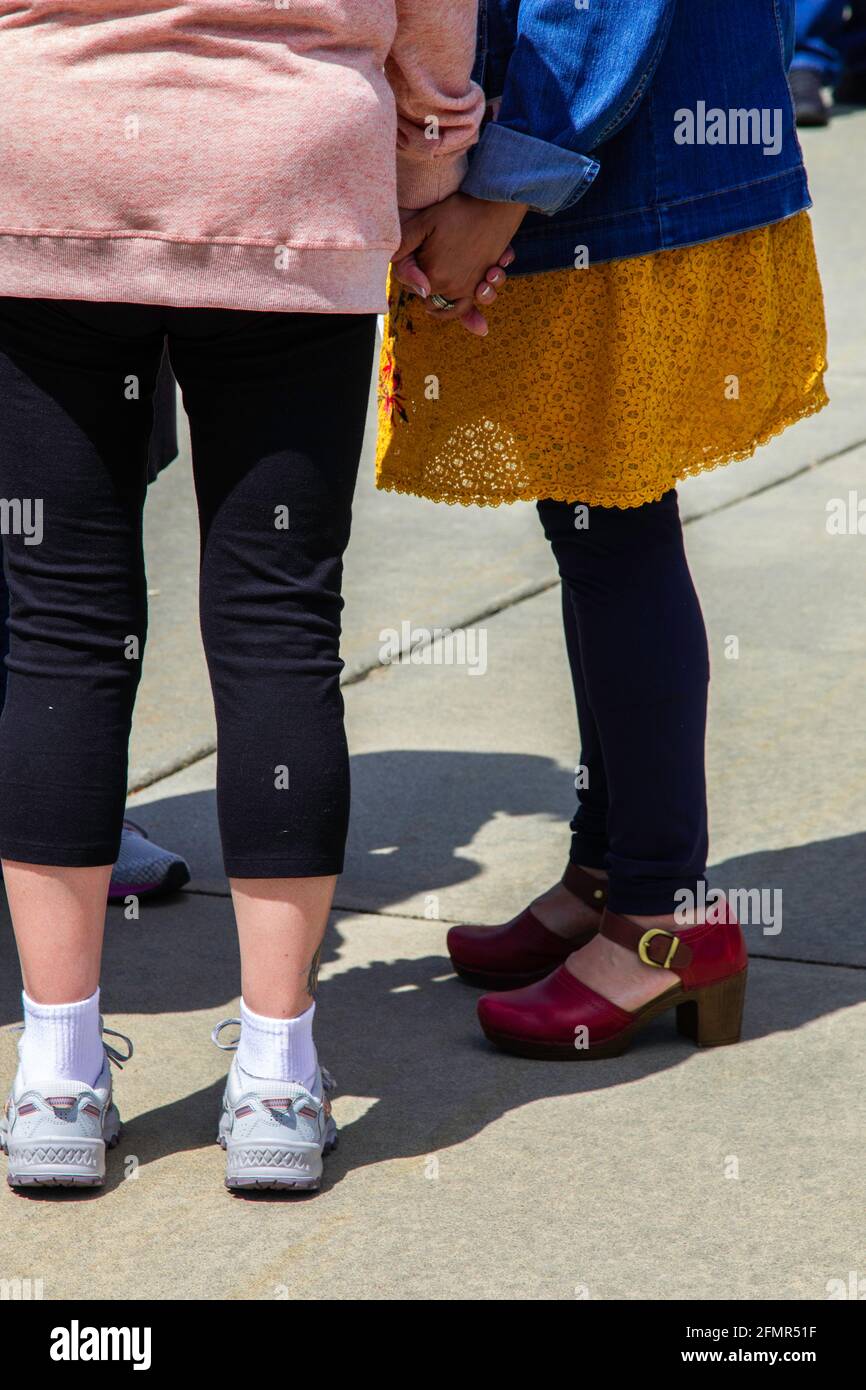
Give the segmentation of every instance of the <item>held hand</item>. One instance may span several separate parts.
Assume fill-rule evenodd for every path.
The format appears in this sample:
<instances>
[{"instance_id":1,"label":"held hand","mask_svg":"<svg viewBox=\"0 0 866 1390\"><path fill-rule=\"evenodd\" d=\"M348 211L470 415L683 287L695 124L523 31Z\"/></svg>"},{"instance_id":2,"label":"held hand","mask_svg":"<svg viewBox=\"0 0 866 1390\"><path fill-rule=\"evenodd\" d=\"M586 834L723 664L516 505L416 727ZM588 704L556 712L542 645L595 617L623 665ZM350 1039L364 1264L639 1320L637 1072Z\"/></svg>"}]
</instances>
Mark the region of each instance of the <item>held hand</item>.
<instances>
[{"instance_id":1,"label":"held hand","mask_svg":"<svg viewBox=\"0 0 866 1390\"><path fill-rule=\"evenodd\" d=\"M430 282L418 263L414 249L406 252L405 247L413 243L413 232L409 229L411 223L420 215L416 210L400 209L400 219L402 235L401 245L391 258L391 262L396 279L405 287L413 291L420 297L426 300L432 292Z\"/></svg>"},{"instance_id":2,"label":"held hand","mask_svg":"<svg viewBox=\"0 0 866 1390\"><path fill-rule=\"evenodd\" d=\"M514 262L516 254L512 246L508 246L497 264L489 268L483 281L476 287L473 306L464 313L459 313L457 309L450 311L439 311L433 316L446 319L456 315L464 329L476 336L486 336L488 332L488 323L481 310L490 306L497 298L496 290L504 284L507 278L506 269Z\"/></svg>"},{"instance_id":3,"label":"held hand","mask_svg":"<svg viewBox=\"0 0 866 1390\"><path fill-rule=\"evenodd\" d=\"M443 321L459 319L468 331L484 335L488 325L480 309L494 303L497 287L504 283L504 270L515 257L509 242L525 216L527 206L510 203L494 203L457 193L436 205L415 214L403 213L403 239L392 260L398 280L428 301L427 312ZM443 310L429 304L432 292L454 301L453 307Z\"/></svg>"},{"instance_id":4,"label":"held hand","mask_svg":"<svg viewBox=\"0 0 866 1390\"><path fill-rule=\"evenodd\" d=\"M437 310L435 305L430 308L436 311L430 315L441 319L457 317L466 330L476 336L486 336L488 329L487 321L479 309L488 307L497 299L496 290L506 282L506 270L515 261L516 254L512 246L508 246L496 265L488 269L484 278L476 287L473 305L464 312L459 312L459 305L450 311ZM394 264L394 272L399 282L425 300L432 294L430 282L418 263L413 252Z\"/></svg>"}]
</instances>

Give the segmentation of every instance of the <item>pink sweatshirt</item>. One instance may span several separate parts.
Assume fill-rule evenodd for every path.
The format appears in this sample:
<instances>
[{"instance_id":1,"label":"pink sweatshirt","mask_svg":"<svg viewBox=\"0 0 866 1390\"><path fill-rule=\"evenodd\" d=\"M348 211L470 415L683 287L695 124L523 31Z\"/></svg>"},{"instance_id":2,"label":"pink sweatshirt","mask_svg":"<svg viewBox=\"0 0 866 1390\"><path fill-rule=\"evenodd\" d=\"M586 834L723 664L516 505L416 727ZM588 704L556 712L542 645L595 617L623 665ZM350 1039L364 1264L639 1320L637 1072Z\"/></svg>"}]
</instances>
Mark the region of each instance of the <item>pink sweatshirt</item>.
<instances>
[{"instance_id":1,"label":"pink sweatshirt","mask_svg":"<svg viewBox=\"0 0 866 1390\"><path fill-rule=\"evenodd\" d=\"M457 188L483 113L483 96L469 79L475 48L475 0L214 0L0 0L0 295L321 312L382 312L387 261L400 240L396 206L424 207Z\"/></svg>"}]
</instances>

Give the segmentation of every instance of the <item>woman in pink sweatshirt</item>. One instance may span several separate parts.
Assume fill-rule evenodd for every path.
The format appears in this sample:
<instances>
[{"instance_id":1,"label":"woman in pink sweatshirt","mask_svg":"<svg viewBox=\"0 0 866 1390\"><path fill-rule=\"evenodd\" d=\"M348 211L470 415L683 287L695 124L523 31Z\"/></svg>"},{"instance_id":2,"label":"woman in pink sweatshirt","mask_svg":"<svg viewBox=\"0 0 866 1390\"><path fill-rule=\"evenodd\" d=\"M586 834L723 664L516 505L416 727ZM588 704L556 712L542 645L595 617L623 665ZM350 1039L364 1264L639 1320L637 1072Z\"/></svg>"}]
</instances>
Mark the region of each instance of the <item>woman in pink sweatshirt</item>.
<instances>
[{"instance_id":1,"label":"woman in pink sweatshirt","mask_svg":"<svg viewBox=\"0 0 866 1390\"><path fill-rule=\"evenodd\" d=\"M316 1187L335 1129L311 1034L319 948L345 843L349 780L339 684L340 579L371 374L376 312L384 311L386 266L399 241L398 207L426 208L458 188L484 101L469 79L475 48L476 0L454 0L445 9L417 0L293 0L185 0L0 0L0 493L7 501L5 544L11 591L9 691L0 727L0 853L23 971L25 1024L18 1072L0 1131L13 1185L102 1183L105 1149L119 1134L99 1011L100 951L108 883L122 828L130 722L145 640L146 594L141 525L154 385L166 341L190 420L201 535L201 623L217 712L219 825L239 930L242 970L241 1036L220 1119L230 1186ZM466 281L470 296L487 263Z\"/></svg>"}]
</instances>

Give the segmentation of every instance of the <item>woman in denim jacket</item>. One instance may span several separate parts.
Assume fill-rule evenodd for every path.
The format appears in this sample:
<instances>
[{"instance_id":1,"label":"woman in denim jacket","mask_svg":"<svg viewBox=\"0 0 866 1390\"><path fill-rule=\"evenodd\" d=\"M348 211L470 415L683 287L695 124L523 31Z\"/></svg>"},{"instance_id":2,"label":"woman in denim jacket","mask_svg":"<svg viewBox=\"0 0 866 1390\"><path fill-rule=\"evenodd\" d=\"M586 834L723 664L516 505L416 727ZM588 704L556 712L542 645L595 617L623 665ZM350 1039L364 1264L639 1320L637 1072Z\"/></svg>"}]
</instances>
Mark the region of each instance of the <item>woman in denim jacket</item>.
<instances>
[{"instance_id":1,"label":"woman in denim jacket","mask_svg":"<svg viewBox=\"0 0 866 1390\"><path fill-rule=\"evenodd\" d=\"M643 0L640 5L603 0L481 0L477 70L491 112L460 193L404 223L382 359L379 486L463 505L535 500L562 577L565 632L582 744L569 864L561 881L503 927L453 927L448 947L459 974L494 991L479 1002L482 1027L496 1044L524 1055L583 1059L620 1053L650 1016L675 1005L680 1027L702 1045L732 1042L739 1038L747 958L738 924L700 910L708 846L704 754L709 655L704 624L685 556L675 488L679 479L751 454L785 426L823 407L826 335L808 209L810 203L786 77L793 47L794 0ZM473 302L454 297L469 268L487 267ZM436 322L459 317L472 337ZM498 297L489 335L484 314Z\"/></svg>"}]
</instances>

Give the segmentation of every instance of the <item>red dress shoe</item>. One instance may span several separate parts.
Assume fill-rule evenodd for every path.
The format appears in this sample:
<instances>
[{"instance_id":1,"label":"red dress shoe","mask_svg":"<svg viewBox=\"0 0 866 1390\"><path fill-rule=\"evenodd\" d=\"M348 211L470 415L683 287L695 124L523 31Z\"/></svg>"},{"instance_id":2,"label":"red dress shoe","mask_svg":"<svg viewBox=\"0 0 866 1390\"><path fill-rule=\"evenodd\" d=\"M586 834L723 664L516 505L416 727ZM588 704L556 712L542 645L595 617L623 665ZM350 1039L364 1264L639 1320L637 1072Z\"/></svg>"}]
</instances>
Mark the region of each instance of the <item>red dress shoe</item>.
<instances>
[{"instance_id":1,"label":"red dress shoe","mask_svg":"<svg viewBox=\"0 0 866 1390\"><path fill-rule=\"evenodd\" d=\"M740 926L733 920L697 926L672 932L654 928L647 930L606 910L600 928L601 934L636 952L647 966L670 969L680 976L679 982L635 1012L622 1009L576 979L564 964L550 976L528 987L501 994L482 996L477 1007L484 1034L501 1049L520 1056L574 1060L596 1059L617 1056L626 1051L636 1033L660 1013L675 1007L679 1031L701 1046L718 1046L739 1041L747 971L747 953Z\"/></svg>"},{"instance_id":2,"label":"red dress shoe","mask_svg":"<svg viewBox=\"0 0 866 1390\"><path fill-rule=\"evenodd\" d=\"M598 929L597 924L566 940L545 927L528 907L510 922L496 927L454 926L448 931L447 946L456 973L467 982L491 990L510 990L545 978L573 952L593 937ZM581 901L601 913L607 898L607 881L594 878L576 865L569 864L561 882Z\"/></svg>"}]
</instances>

